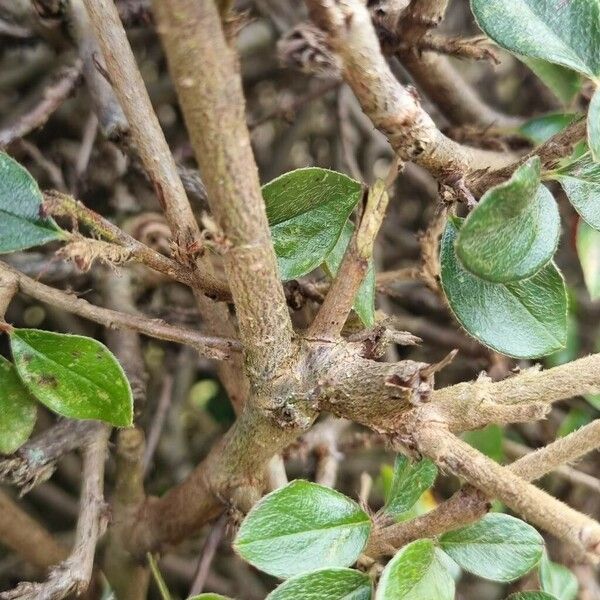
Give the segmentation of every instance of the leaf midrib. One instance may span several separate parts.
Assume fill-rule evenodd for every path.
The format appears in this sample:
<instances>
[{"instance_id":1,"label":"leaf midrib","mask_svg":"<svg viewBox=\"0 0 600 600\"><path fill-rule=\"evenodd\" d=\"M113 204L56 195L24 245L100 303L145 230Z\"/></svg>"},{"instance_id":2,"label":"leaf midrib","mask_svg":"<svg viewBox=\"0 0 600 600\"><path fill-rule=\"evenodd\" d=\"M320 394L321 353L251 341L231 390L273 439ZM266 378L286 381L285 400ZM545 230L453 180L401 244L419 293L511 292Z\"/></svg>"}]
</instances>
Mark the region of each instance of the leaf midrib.
<instances>
[{"instance_id":1,"label":"leaf midrib","mask_svg":"<svg viewBox=\"0 0 600 600\"><path fill-rule=\"evenodd\" d=\"M238 541L235 545L239 547L243 545L251 544L257 542L285 538L299 535L300 534L315 532L326 531L337 529L362 526L369 524L369 519L367 519L362 521L358 522L334 525L317 529L311 529L289 533L268 537L257 538L250 541Z\"/></svg>"}]
</instances>

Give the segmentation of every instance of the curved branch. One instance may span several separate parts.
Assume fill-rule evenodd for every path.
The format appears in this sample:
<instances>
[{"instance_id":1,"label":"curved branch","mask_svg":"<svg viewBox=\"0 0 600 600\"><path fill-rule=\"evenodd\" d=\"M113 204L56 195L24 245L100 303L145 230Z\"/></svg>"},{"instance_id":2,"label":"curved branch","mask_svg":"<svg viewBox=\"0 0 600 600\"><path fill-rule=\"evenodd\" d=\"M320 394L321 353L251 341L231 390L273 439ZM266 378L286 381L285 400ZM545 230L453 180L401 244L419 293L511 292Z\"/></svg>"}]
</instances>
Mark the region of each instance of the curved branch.
<instances>
[{"instance_id":1,"label":"curved branch","mask_svg":"<svg viewBox=\"0 0 600 600\"><path fill-rule=\"evenodd\" d=\"M0 277L17 276L19 289L24 293L42 302L47 303L96 322L110 328L117 328L132 329L149 336L168 341L186 344L194 348L201 354L208 357L221 360L229 358L232 353L240 350L239 344L236 340L205 335L196 331L168 324L158 319L151 319L137 315L123 313L100 307L95 306L83 299L40 283L18 272L0 261Z\"/></svg>"},{"instance_id":2,"label":"curved branch","mask_svg":"<svg viewBox=\"0 0 600 600\"><path fill-rule=\"evenodd\" d=\"M479 169L500 168L512 160L509 154L486 151L463 146L449 139L438 130L430 116L424 111L415 95L400 84L391 72L381 52L379 43L366 6L359 0L307 0L313 21L328 33L330 44L341 58L343 65L343 76L358 98L363 109L373 122L388 138L393 148L400 158L414 162L424 167L442 181L451 183L468 173Z\"/></svg>"}]
</instances>

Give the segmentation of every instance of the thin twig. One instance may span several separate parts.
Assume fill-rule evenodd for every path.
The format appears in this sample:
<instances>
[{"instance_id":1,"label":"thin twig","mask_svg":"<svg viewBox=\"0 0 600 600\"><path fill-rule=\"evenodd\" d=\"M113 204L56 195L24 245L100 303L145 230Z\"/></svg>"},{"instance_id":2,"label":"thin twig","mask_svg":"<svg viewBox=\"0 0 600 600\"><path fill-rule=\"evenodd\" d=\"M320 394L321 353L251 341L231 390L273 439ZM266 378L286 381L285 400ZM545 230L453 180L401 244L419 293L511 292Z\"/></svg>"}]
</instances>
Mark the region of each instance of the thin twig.
<instances>
[{"instance_id":1,"label":"thin twig","mask_svg":"<svg viewBox=\"0 0 600 600\"><path fill-rule=\"evenodd\" d=\"M16 140L27 135L34 130L44 125L50 117L64 102L71 94L75 88L80 78L82 67L81 61L76 61L75 64L65 67L61 67L53 77L53 81L45 87L39 100L34 106L11 124L0 131L0 148L7 146Z\"/></svg>"},{"instance_id":2,"label":"thin twig","mask_svg":"<svg viewBox=\"0 0 600 600\"><path fill-rule=\"evenodd\" d=\"M443 182L450 181L458 175L479 169L501 167L511 160L510 155L474 149L455 143L440 132L428 114L423 110L417 97L399 83L392 73L381 52L379 41L375 33L367 7L359 0L306 0L313 21L328 33L329 41L342 60L344 78L356 95L364 111L378 128L387 136L394 150L403 160L412 161L422 166Z\"/></svg>"},{"instance_id":3,"label":"thin twig","mask_svg":"<svg viewBox=\"0 0 600 600\"><path fill-rule=\"evenodd\" d=\"M9 548L24 560L37 567L44 570L66 558L68 550L57 542L49 531L30 516L7 495L0 491L0 542Z\"/></svg>"},{"instance_id":4,"label":"thin twig","mask_svg":"<svg viewBox=\"0 0 600 600\"><path fill-rule=\"evenodd\" d=\"M322 305L307 333L308 338L331 339L340 334L354 303L355 298L366 273L372 256L375 239L384 218L389 198L384 181L379 181L369 190L362 218L349 243L336 276Z\"/></svg>"},{"instance_id":5,"label":"thin twig","mask_svg":"<svg viewBox=\"0 0 600 600\"><path fill-rule=\"evenodd\" d=\"M572 467L566 464L562 464L555 468L554 472L558 475L574 485L585 487L596 494L600 494L600 479ZM519 458L530 455L536 451L529 448L523 445L506 438L503 442L503 448L507 454L514 458ZM600 446L600 441L596 438L593 443L592 451ZM569 462L576 460L580 456L577 450L577 456L573 456L569 458ZM528 479L527 474L520 474L526 479ZM562 456L558 459L561 463L564 460ZM553 449L545 447L553 453Z\"/></svg>"},{"instance_id":6,"label":"thin twig","mask_svg":"<svg viewBox=\"0 0 600 600\"><path fill-rule=\"evenodd\" d=\"M81 447L101 426L98 422L81 420L63 420L36 437L30 440L13 455L0 460L0 481L21 487L21 495L25 494L34 487L50 478L55 469L57 460L66 454Z\"/></svg>"},{"instance_id":7,"label":"thin twig","mask_svg":"<svg viewBox=\"0 0 600 600\"><path fill-rule=\"evenodd\" d=\"M20 290L27 295L103 325L109 328L121 328L134 330L148 336L192 346L201 354L208 357L221 360L228 358L233 353L239 351L240 347L238 342L231 339L209 336L190 329L170 325L159 319L151 319L137 315L123 313L95 306L83 299L37 282L30 278L14 270L4 263L0 262L0 275L3 279L8 274L17 275Z\"/></svg>"},{"instance_id":8,"label":"thin twig","mask_svg":"<svg viewBox=\"0 0 600 600\"><path fill-rule=\"evenodd\" d=\"M106 219L69 195L57 192L47 192L44 196L44 211L51 215L74 218L87 227L95 234L112 243L117 244L127 251L129 260L134 260L168 276L193 287L201 287L209 297L225 300L231 299L231 295L226 283L218 279L211 273L202 269L183 265L140 242Z\"/></svg>"},{"instance_id":9,"label":"thin twig","mask_svg":"<svg viewBox=\"0 0 600 600\"><path fill-rule=\"evenodd\" d=\"M144 475L147 475L150 468L155 451L156 451L171 403L173 388L173 377L165 374L157 406L153 416L152 421L147 438L146 448L144 453L143 464Z\"/></svg>"},{"instance_id":10,"label":"thin twig","mask_svg":"<svg viewBox=\"0 0 600 600\"><path fill-rule=\"evenodd\" d=\"M223 515L212 527L203 546L200 557L197 570L189 594L191 596L201 594L203 591L209 571L219 544L224 534L227 523L227 518Z\"/></svg>"},{"instance_id":11,"label":"thin twig","mask_svg":"<svg viewBox=\"0 0 600 600\"><path fill-rule=\"evenodd\" d=\"M468 524L480 518L489 510L491 505L487 497L472 486L467 485L430 512L420 517L376 530L370 540L366 552L370 556L376 558L383 554L394 553L396 549L421 537L432 537ZM600 446L598 420L534 452L522 453L522 448L518 446L522 457L506 467L512 472L527 481L534 481L554 470L560 473L565 473L564 463L574 461ZM589 476L582 479L586 474L578 472L574 482L589 486L593 489L598 489L598 480ZM569 479L574 470L567 467ZM509 448L514 448L512 441Z\"/></svg>"},{"instance_id":12,"label":"thin twig","mask_svg":"<svg viewBox=\"0 0 600 600\"><path fill-rule=\"evenodd\" d=\"M600 523L583 514L578 512L516 475L514 470L499 465L452 434L444 427L429 425L422 428L415 435L420 451L431 458L444 470L464 479L489 497L498 498L518 514L561 539L571 543L587 552L600 553Z\"/></svg>"},{"instance_id":13,"label":"thin twig","mask_svg":"<svg viewBox=\"0 0 600 600\"><path fill-rule=\"evenodd\" d=\"M104 479L104 470L109 430L104 424L89 440L84 452L80 511L73 550L67 559L52 570L47 580L41 583L22 582L13 590L0 594L2 600L60 600L73 593L80 594L86 591L91 579L97 542L106 529L107 519L103 495Z\"/></svg>"}]
</instances>

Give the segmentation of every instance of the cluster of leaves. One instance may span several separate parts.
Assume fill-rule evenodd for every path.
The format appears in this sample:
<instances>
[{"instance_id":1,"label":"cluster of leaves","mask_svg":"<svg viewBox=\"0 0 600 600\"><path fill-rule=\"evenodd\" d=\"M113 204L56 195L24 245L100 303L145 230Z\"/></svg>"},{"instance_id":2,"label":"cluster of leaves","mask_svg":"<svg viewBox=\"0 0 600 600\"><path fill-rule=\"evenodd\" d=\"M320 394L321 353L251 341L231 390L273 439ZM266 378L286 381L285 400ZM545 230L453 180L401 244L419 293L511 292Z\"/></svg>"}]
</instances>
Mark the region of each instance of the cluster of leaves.
<instances>
[{"instance_id":1,"label":"cluster of leaves","mask_svg":"<svg viewBox=\"0 0 600 600\"><path fill-rule=\"evenodd\" d=\"M530 525L508 515L493 512L474 524L444 534L436 539L419 539L402 548L385 567L374 593L372 576L351 567L360 557L373 530L373 520L357 503L335 490L306 481L298 480L262 498L242 522L234 543L235 550L247 561L262 571L284 580L266 599L281 600L300 598L318 598L324 600L339 600L350 597L362 600L421 600L426 599L449 600L455 597L455 581L463 570L484 578L500 582L510 582L522 576L539 564L543 589L549 599L574 600L577 590L576 578L564 567L551 563L545 555L543 539ZM381 517L399 521L410 518L414 506L433 484L438 473L435 465L427 459L412 464L400 455L396 461ZM523 600L536 597L524 595Z\"/></svg>"},{"instance_id":2,"label":"cluster of leaves","mask_svg":"<svg viewBox=\"0 0 600 600\"><path fill-rule=\"evenodd\" d=\"M501 0L471 0L472 10L482 30L499 45L519 56L556 89L556 81L564 80L564 72L558 75L553 67L558 66L591 80L596 88L588 109L588 141L594 161L600 161L600 93L598 89L600 82L600 56L597 51L597 44L600 38L600 6L596 0L575 0L559 3L552 0L515 0L511 5L511 10L506 10L506 3ZM561 89L576 89L577 84ZM562 96L567 100L571 94L567 92ZM570 81L577 81L577 76L573 76Z\"/></svg>"},{"instance_id":3,"label":"cluster of leaves","mask_svg":"<svg viewBox=\"0 0 600 600\"><path fill-rule=\"evenodd\" d=\"M463 223L455 220L448 226L442 248L442 277L449 301L459 320L470 333L496 350L517 357L534 357L548 354L565 345L567 332L566 297L549 249L556 241L558 223L556 209L547 192L539 185L533 190L532 163L520 175L516 173L511 181L487 192L480 205ZM580 218L577 235L577 247L586 283L592 299L600 297L600 112L600 60L595 48L599 39L600 4L594 0L575 0L558 4L552 0L518 0L506 11L506 4L499 0L471 0L472 10L482 30L499 45L512 52L535 72L564 104L569 104L581 88L583 80L588 79L595 88L587 113L587 143L582 141L571 156L552 170L541 174L542 178L559 182ZM582 116L576 113L565 112L539 116L523 124L517 131L535 144L540 144ZM483 233L496 227L498 231L485 243ZM534 275L529 271L535 264L539 268ZM528 184L522 180L529 170ZM545 311L539 310L546 301Z\"/></svg>"},{"instance_id":4,"label":"cluster of leaves","mask_svg":"<svg viewBox=\"0 0 600 600\"><path fill-rule=\"evenodd\" d=\"M37 330L7 327L13 359L13 363L0 356L0 452L8 454L17 450L29 437L35 425L37 400L57 414L71 418L103 420L117 426L130 426L132 422L133 404L129 383L118 361L104 345L92 338ZM10 252L64 238L64 234L53 220L41 215L42 195L34 179L17 163L5 154L0 154L0 253Z\"/></svg>"},{"instance_id":5,"label":"cluster of leaves","mask_svg":"<svg viewBox=\"0 0 600 600\"><path fill-rule=\"evenodd\" d=\"M498 352L520 358L532 358L551 354L565 347L567 340L567 293L561 274L552 260L559 239L560 221L556 204L551 194L541 183L542 179L558 181L581 218L578 230L577 244L586 283L593 299L600 295L600 166L600 93L596 89L589 107L587 119L588 139L577 146L573 154L551 171L541 172L539 159L534 157L515 171L511 179L487 191L476 208L466 219L451 219L443 236L441 248L441 276L443 288L453 312L468 332ZM472 9L482 30L501 46L513 52L539 75L562 101L570 102L581 86L582 77L589 78L596 87L600 79L600 64L594 43L599 34L600 5L596 1L578 0L558 5L551 0L518 0L509 11L501 0L472 0ZM540 144L579 118L579 114L567 112L535 117L521 126L519 132L535 144Z\"/></svg>"},{"instance_id":6,"label":"cluster of leaves","mask_svg":"<svg viewBox=\"0 0 600 600\"><path fill-rule=\"evenodd\" d=\"M314 167L288 172L263 186L263 194L275 251L278 261L281 276L284 281L298 278L320 267L331 277L335 276L355 228L349 217L363 196L364 189L360 183L341 173ZM364 324L371 327L374 323L375 274L371 263L355 300L354 309Z\"/></svg>"}]
</instances>

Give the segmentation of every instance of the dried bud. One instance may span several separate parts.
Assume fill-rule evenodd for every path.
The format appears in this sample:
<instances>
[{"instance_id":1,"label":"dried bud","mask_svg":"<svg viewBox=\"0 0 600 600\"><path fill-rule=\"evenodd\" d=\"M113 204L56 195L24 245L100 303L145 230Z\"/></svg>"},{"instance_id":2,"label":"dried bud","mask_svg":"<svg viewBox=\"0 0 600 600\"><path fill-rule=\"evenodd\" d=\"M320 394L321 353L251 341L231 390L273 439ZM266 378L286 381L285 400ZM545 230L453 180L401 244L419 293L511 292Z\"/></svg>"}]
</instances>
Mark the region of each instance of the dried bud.
<instances>
[{"instance_id":1,"label":"dried bud","mask_svg":"<svg viewBox=\"0 0 600 600\"><path fill-rule=\"evenodd\" d=\"M312 24L303 23L290 30L278 43L278 53L280 61L286 66L296 69L302 72L328 78L339 78L341 74L341 63L329 45L326 34Z\"/></svg>"}]
</instances>

